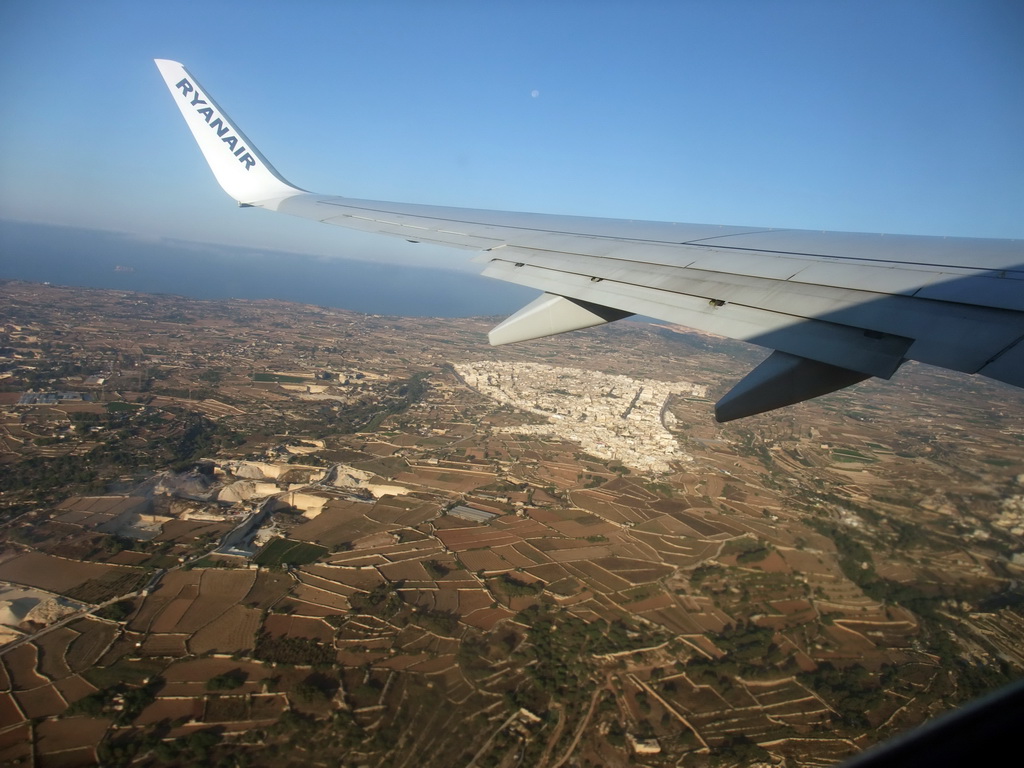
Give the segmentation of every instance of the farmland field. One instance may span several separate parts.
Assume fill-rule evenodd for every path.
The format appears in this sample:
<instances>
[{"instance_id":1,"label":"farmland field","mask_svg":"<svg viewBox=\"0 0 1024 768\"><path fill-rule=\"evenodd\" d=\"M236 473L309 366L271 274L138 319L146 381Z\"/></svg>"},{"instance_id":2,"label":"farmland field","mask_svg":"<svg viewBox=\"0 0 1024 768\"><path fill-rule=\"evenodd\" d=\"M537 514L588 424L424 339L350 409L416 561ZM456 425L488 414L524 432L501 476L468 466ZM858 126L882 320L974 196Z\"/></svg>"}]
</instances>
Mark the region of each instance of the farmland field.
<instances>
[{"instance_id":1,"label":"farmland field","mask_svg":"<svg viewBox=\"0 0 1024 768\"><path fill-rule=\"evenodd\" d=\"M268 675L268 669L259 662L216 658L199 658L180 661L173 663L164 671L163 676L169 685L184 683L197 683L202 685L205 691L205 683L215 676L239 670L244 673L245 679L244 685L233 692L238 693L250 693L258 691L262 679Z\"/></svg>"},{"instance_id":2,"label":"farmland field","mask_svg":"<svg viewBox=\"0 0 1024 768\"><path fill-rule=\"evenodd\" d=\"M182 634L151 634L145 638L140 652L145 655L164 657L182 657L187 655L186 642L189 636Z\"/></svg>"},{"instance_id":3,"label":"farmland field","mask_svg":"<svg viewBox=\"0 0 1024 768\"><path fill-rule=\"evenodd\" d=\"M70 704L96 691L96 688L79 675L73 675L59 680L55 682L55 686L66 701Z\"/></svg>"},{"instance_id":4,"label":"farmland field","mask_svg":"<svg viewBox=\"0 0 1024 768\"><path fill-rule=\"evenodd\" d=\"M44 685L49 682L47 678L40 676L36 670L37 658L37 648L32 643L27 643L11 650L5 654L3 658L10 676L13 690L29 690Z\"/></svg>"},{"instance_id":5,"label":"farmland field","mask_svg":"<svg viewBox=\"0 0 1024 768\"><path fill-rule=\"evenodd\" d=\"M103 737L109 726L109 720L84 717L75 717L70 719L44 721L37 726L37 749L44 754L61 752L67 750L87 748L91 751Z\"/></svg>"},{"instance_id":6,"label":"farmland field","mask_svg":"<svg viewBox=\"0 0 1024 768\"><path fill-rule=\"evenodd\" d=\"M328 613L319 615L330 615L330 613L343 613L351 607L349 600L344 596L328 591L311 587L301 583L291 595L294 600L328 609Z\"/></svg>"},{"instance_id":7,"label":"farmland field","mask_svg":"<svg viewBox=\"0 0 1024 768\"><path fill-rule=\"evenodd\" d=\"M139 685L146 679L160 674L166 666L167 662L158 660L134 660L128 661L121 661L106 667L93 667L85 671L83 675L91 684L100 689L106 688L121 683L127 683L133 685Z\"/></svg>"},{"instance_id":8,"label":"farmland field","mask_svg":"<svg viewBox=\"0 0 1024 768\"><path fill-rule=\"evenodd\" d=\"M264 629L273 636L286 637L307 638L327 642L332 642L334 635L334 630L320 619L297 616L289 616L278 614L272 614L264 621Z\"/></svg>"},{"instance_id":9,"label":"farmland field","mask_svg":"<svg viewBox=\"0 0 1024 768\"><path fill-rule=\"evenodd\" d=\"M153 724L165 719L171 721L179 718L190 719L201 717L203 710L203 700L195 698L165 699L159 698L144 709L135 722L139 724Z\"/></svg>"},{"instance_id":10,"label":"farmland field","mask_svg":"<svg viewBox=\"0 0 1024 768\"><path fill-rule=\"evenodd\" d=\"M193 599L175 598L169 602L152 623L149 628L149 632L160 633L173 632L185 614L193 604Z\"/></svg>"},{"instance_id":11,"label":"farmland field","mask_svg":"<svg viewBox=\"0 0 1024 768\"><path fill-rule=\"evenodd\" d=\"M128 624L129 628L134 631L149 631L160 615L175 599L179 599L191 601L198 593L198 588L201 572L176 570L167 573L162 579L157 589L146 597L141 607Z\"/></svg>"},{"instance_id":12,"label":"farmland field","mask_svg":"<svg viewBox=\"0 0 1024 768\"><path fill-rule=\"evenodd\" d=\"M67 596L79 601L92 604L98 604L122 595L134 592L140 589L147 579L147 573L136 568L122 567L86 581L66 591Z\"/></svg>"},{"instance_id":13,"label":"farmland field","mask_svg":"<svg viewBox=\"0 0 1024 768\"><path fill-rule=\"evenodd\" d=\"M10 693L0 693L0 730L8 727L25 719L20 712L14 699Z\"/></svg>"},{"instance_id":14,"label":"farmland field","mask_svg":"<svg viewBox=\"0 0 1024 768\"><path fill-rule=\"evenodd\" d=\"M70 560L36 552L27 552L0 563L0 580L37 587L44 590L66 594L80 585L95 579L102 579L109 574L122 575L141 572L136 569L84 561Z\"/></svg>"},{"instance_id":15,"label":"farmland field","mask_svg":"<svg viewBox=\"0 0 1024 768\"><path fill-rule=\"evenodd\" d=\"M28 691L17 691L13 694L22 710L29 719L50 717L62 713L67 705L57 690L53 685L48 685Z\"/></svg>"},{"instance_id":16,"label":"farmland field","mask_svg":"<svg viewBox=\"0 0 1024 768\"><path fill-rule=\"evenodd\" d=\"M198 596L192 602L175 627L175 631L189 634L200 629L225 613L230 608L244 598L253 585L255 576L253 572L245 570L211 570L205 571L200 583Z\"/></svg>"},{"instance_id":17,"label":"farmland field","mask_svg":"<svg viewBox=\"0 0 1024 768\"><path fill-rule=\"evenodd\" d=\"M293 583L292 577L283 573L261 570L257 573L254 583L242 601L246 606L263 610L269 608L289 590Z\"/></svg>"},{"instance_id":18,"label":"farmland field","mask_svg":"<svg viewBox=\"0 0 1024 768\"><path fill-rule=\"evenodd\" d=\"M328 553L327 548L313 544L283 538L275 537L254 557L254 562L260 565L275 567L279 567L284 564L300 565L314 562Z\"/></svg>"},{"instance_id":19,"label":"farmland field","mask_svg":"<svg viewBox=\"0 0 1024 768\"><path fill-rule=\"evenodd\" d=\"M69 644L65 658L68 666L75 672L81 672L94 665L104 651L118 633L118 628L113 625L92 619L85 618L73 623L68 627L81 634Z\"/></svg>"},{"instance_id":20,"label":"farmland field","mask_svg":"<svg viewBox=\"0 0 1024 768\"><path fill-rule=\"evenodd\" d=\"M223 653L233 653L252 649L255 644L255 637L261 621L261 610L240 605L234 605L222 615L192 635L188 644L194 654L203 654L208 652Z\"/></svg>"},{"instance_id":21,"label":"farmland field","mask_svg":"<svg viewBox=\"0 0 1024 768\"><path fill-rule=\"evenodd\" d=\"M41 636L34 642L40 648L39 659L40 671L52 679L62 678L72 674L72 670L68 667L66 660L66 654L71 642L78 637L79 633L67 627L60 627Z\"/></svg>"}]
</instances>

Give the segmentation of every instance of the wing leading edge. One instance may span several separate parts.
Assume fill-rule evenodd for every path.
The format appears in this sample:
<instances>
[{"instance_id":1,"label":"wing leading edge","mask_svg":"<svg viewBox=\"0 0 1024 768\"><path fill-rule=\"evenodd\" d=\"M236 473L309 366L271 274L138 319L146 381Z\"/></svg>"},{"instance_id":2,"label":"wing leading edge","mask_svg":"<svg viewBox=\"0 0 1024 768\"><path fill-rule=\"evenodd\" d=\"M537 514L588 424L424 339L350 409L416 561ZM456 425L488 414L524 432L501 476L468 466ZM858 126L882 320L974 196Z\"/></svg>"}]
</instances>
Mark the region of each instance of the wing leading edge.
<instances>
[{"instance_id":1,"label":"wing leading edge","mask_svg":"<svg viewBox=\"0 0 1024 768\"><path fill-rule=\"evenodd\" d=\"M287 183L180 63L157 59L158 68L219 183L240 205L258 207L348 228L477 251L485 275L536 288L544 294L491 331L492 345L521 341L598 325L637 313L767 347L775 351L716 404L716 419L724 422L816 397L872 377L889 378L908 358L1024 387L1024 245L1020 241L833 233L587 218L371 201L314 194Z\"/></svg>"}]
</instances>

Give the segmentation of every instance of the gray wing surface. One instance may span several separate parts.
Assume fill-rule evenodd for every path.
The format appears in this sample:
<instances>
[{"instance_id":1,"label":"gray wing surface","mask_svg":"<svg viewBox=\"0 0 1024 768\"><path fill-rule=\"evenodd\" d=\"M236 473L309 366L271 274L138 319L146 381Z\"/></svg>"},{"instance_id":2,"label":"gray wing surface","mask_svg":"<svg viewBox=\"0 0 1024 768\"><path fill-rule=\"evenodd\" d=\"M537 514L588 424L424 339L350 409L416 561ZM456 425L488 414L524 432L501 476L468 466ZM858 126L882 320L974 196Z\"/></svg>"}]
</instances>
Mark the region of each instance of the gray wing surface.
<instances>
[{"instance_id":1,"label":"gray wing surface","mask_svg":"<svg viewBox=\"0 0 1024 768\"><path fill-rule=\"evenodd\" d=\"M370 201L310 193L288 184L239 131L220 132L233 125L180 64L158 60L162 74L220 183L239 203L358 230L477 251L484 275L539 289L541 296L491 331L491 344L517 342L596 325L639 314L767 347L775 351L716 404L716 419L726 421L809 399L871 377L888 378L908 359L1024 386L1024 242L1005 240L843 233L604 219Z\"/></svg>"}]
</instances>

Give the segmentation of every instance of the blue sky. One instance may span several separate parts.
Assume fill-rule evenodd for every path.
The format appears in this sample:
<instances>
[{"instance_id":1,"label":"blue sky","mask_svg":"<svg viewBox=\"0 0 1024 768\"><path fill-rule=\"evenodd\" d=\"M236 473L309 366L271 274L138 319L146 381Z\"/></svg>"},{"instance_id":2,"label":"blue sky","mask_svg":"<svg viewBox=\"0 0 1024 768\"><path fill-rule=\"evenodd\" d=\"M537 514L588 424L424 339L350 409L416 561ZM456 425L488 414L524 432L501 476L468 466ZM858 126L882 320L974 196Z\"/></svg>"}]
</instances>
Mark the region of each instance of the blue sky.
<instances>
[{"instance_id":1,"label":"blue sky","mask_svg":"<svg viewBox=\"0 0 1024 768\"><path fill-rule=\"evenodd\" d=\"M214 182L151 61L156 57L182 60L287 179L313 191L387 200L612 217L821 229L1024 238L1024 5L1019 2L869 2L451 2L77 2L7 0L0 5L0 79L5 99L0 131L0 218L98 228L131 234L475 270L465 252L445 252L235 207Z\"/></svg>"}]
</instances>

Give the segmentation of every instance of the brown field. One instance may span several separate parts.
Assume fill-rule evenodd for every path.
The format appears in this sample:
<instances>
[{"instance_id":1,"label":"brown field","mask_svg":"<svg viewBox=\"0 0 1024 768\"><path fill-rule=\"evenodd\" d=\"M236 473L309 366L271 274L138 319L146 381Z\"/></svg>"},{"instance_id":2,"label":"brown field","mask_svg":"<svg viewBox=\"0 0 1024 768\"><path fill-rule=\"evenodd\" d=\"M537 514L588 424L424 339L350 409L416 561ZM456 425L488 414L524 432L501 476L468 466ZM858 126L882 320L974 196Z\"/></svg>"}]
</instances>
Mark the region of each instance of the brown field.
<instances>
[{"instance_id":1,"label":"brown field","mask_svg":"<svg viewBox=\"0 0 1024 768\"><path fill-rule=\"evenodd\" d=\"M663 592L660 592L654 595L637 600L620 600L613 598L626 610L631 613L644 615L648 613L660 611L674 607L674 602L671 596Z\"/></svg>"},{"instance_id":2,"label":"brown field","mask_svg":"<svg viewBox=\"0 0 1024 768\"><path fill-rule=\"evenodd\" d=\"M438 558L443 557L445 553L443 548L437 540L430 538L423 540L391 545L377 548L379 553L392 563L429 558Z\"/></svg>"},{"instance_id":3,"label":"brown field","mask_svg":"<svg viewBox=\"0 0 1024 768\"><path fill-rule=\"evenodd\" d=\"M142 605L129 622L128 627L134 631L149 631L152 625L159 615L171 602L177 598L190 600L198 594L198 587L201 571L192 571L174 570L165 574L161 580L157 589L146 597Z\"/></svg>"},{"instance_id":4,"label":"brown field","mask_svg":"<svg viewBox=\"0 0 1024 768\"><path fill-rule=\"evenodd\" d=\"M613 556L594 560L596 564L621 578L626 580L635 585L656 581L672 572L671 567L648 561L631 559Z\"/></svg>"},{"instance_id":5,"label":"brown field","mask_svg":"<svg viewBox=\"0 0 1024 768\"><path fill-rule=\"evenodd\" d=\"M550 523L551 527L563 535L569 537L584 538L595 535L605 535L619 531L618 527L592 515L585 514L575 519Z\"/></svg>"},{"instance_id":6,"label":"brown field","mask_svg":"<svg viewBox=\"0 0 1024 768\"><path fill-rule=\"evenodd\" d=\"M542 508L529 509L529 519L539 525L546 526L552 523L560 521L564 519L564 515L557 510Z\"/></svg>"},{"instance_id":7,"label":"brown field","mask_svg":"<svg viewBox=\"0 0 1024 768\"><path fill-rule=\"evenodd\" d=\"M0 764L6 765L21 764L27 764L31 753L31 734L30 725L26 722L19 726L0 733Z\"/></svg>"},{"instance_id":8,"label":"brown field","mask_svg":"<svg viewBox=\"0 0 1024 768\"><path fill-rule=\"evenodd\" d=\"M363 591L369 591L384 582L378 571L369 569L363 570L354 568L334 567L318 564L302 566L303 571L319 576L325 579Z\"/></svg>"},{"instance_id":9,"label":"brown field","mask_svg":"<svg viewBox=\"0 0 1024 768\"><path fill-rule=\"evenodd\" d=\"M150 559L151 555L146 553L127 550L123 550L107 560L110 564L131 565L139 565Z\"/></svg>"},{"instance_id":10,"label":"brown field","mask_svg":"<svg viewBox=\"0 0 1024 768\"><path fill-rule=\"evenodd\" d=\"M148 631L155 633L164 633L173 632L182 618L192 605L194 599L188 598L175 598L169 602L159 614L152 622Z\"/></svg>"},{"instance_id":11,"label":"brown field","mask_svg":"<svg viewBox=\"0 0 1024 768\"><path fill-rule=\"evenodd\" d=\"M36 746L40 753L50 753L87 747L94 748L104 736L110 725L109 720L84 717L75 717L66 719L44 721L36 727Z\"/></svg>"},{"instance_id":12,"label":"brown field","mask_svg":"<svg viewBox=\"0 0 1024 768\"><path fill-rule=\"evenodd\" d=\"M381 566L378 570L388 579L392 581L408 580L409 581L432 581L421 562L413 560L389 564Z\"/></svg>"},{"instance_id":13,"label":"brown field","mask_svg":"<svg viewBox=\"0 0 1024 768\"><path fill-rule=\"evenodd\" d=\"M456 665L456 657L453 655L443 655L435 658L431 658L418 663L411 668L412 670L426 674L436 673L444 671L451 668Z\"/></svg>"},{"instance_id":14,"label":"brown field","mask_svg":"<svg viewBox=\"0 0 1024 768\"><path fill-rule=\"evenodd\" d=\"M254 692L263 678L269 676L267 667L257 662L216 658L200 658L180 661L173 663L164 671L163 676L168 683L205 683L212 677L238 669L246 673L248 677L242 688L235 689L239 692ZM168 692L164 692L168 695L175 695Z\"/></svg>"},{"instance_id":15,"label":"brown field","mask_svg":"<svg viewBox=\"0 0 1024 768\"><path fill-rule=\"evenodd\" d=\"M612 552L611 548L606 546L589 546L585 547L564 547L545 551L551 561L562 563L580 561L591 562L597 559L604 558L611 556Z\"/></svg>"},{"instance_id":16,"label":"brown field","mask_svg":"<svg viewBox=\"0 0 1024 768\"><path fill-rule=\"evenodd\" d=\"M117 626L89 618L84 618L74 622L68 626L80 635L70 643L65 655L66 663L73 672L80 672L94 665L120 631Z\"/></svg>"},{"instance_id":17,"label":"brown field","mask_svg":"<svg viewBox=\"0 0 1024 768\"><path fill-rule=\"evenodd\" d=\"M348 611L350 605L349 600L343 595L320 589L301 583L292 593L292 597L297 600L324 607L335 613Z\"/></svg>"},{"instance_id":18,"label":"brown field","mask_svg":"<svg viewBox=\"0 0 1024 768\"><path fill-rule=\"evenodd\" d=\"M495 602L493 597L487 590L479 589L460 589L458 593L459 597L459 604L458 611L462 616L482 608L488 608Z\"/></svg>"},{"instance_id":19,"label":"brown field","mask_svg":"<svg viewBox=\"0 0 1024 768\"><path fill-rule=\"evenodd\" d=\"M375 665L381 660L388 657L387 653L379 651L359 652L347 650L338 650L337 657L337 662L342 665L349 667L363 667L367 665Z\"/></svg>"},{"instance_id":20,"label":"brown field","mask_svg":"<svg viewBox=\"0 0 1024 768\"><path fill-rule=\"evenodd\" d=\"M356 591L353 587L316 575L305 570L294 572L299 581L309 586L322 591L330 592L343 597L348 597Z\"/></svg>"},{"instance_id":21,"label":"brown field","mask_svg":"<svg viewBox=\"0 0 1024 768\"><path fill-rule=\"evenodd\" d=\"M425 502L420 499L413 499L401 497L384 497L378 501L368 515L371 519L384 523L388 523L404 527L413 527L430 519L438 514L439 508L437 503Z\"/></svg>"},{"instance_id":22,"label":"brown field","mask_svg":"<svg viewBox=\"0 0 1024 768\"><path fill-rule=\"evenodd\" d=\"M664 536L633 529L632 534L636 540L648 546L657 552L659 558L666 564L685 567L695 565L717 553L721 545L720 543L688 539L674 536Z\"/></svg>"},{"instance_id":23,"label":"brown field","mask_svg":"<svg viewBox=\"0 0 1024 768\"><path fill-rule=\"evenodd\" d=\"M672 516L668 515L663 515L651 519L636 527L635 530L659 534L664 534L672 536L679 536L697 539L701 537L694 529Z\"/></svg>"},{"instance_id":24,"label":"brown field","mask_svg":"<svg viewBox=\"0 0 1024 768\"><path fill-rule=\"evenodd\" d=\"M396 654L380 662L376 666L382 668L398 670L404 670L428 660L431 657L427 654Z\"/></svg>"},{"instance_id":25,"label":"brown field","mask_svg":"<svg viewBox=\"0 0 1024 768\"><path fill-rule=\"evenodd\" d=\"M288 616L280 614L270 614L265 620L263 626L266 631L275 636L304 637L328 642L332 642L335 630L324 622L318 619L295 616Z\"/></svg>"},{"instance_id":26,"label":"brown field","mask_svg":"<svg viewBox=\"0 0 1024 768\"><path fill-rule=\"evenodd\" d=\"M392 456L398 449L398 447L389 443L374 441L366 443L363 447L363 450L367 453L377 456Z\"/></svg>"},{"instance_id":27,"label":"brown field","mask_svg":"<svg viewBox=\"0 0 1024 768\"><path fill-rule=\"evenodd\" d=\"M67 591L68 596L78 601L93 604L99 604L117 597L138 591L147 580L146 572L136 568L122 567L96 578L90 579Z\"/></svg>"},{"instance_id":28,"label":"brown field","mask_svg":"<svg viewBox=\"0 0 1024 768\"><path fill-rule=\"evenodd\" d=\"M316 518L293 529L290 533L291 537L299 540L316 542L324 546L331 547L354 540L369 533L391 529L393 525L368 519L365 515L374 507L367 503L336 500L330 500Z\"/></svg>"},{"instance_id":29,"label":"brown field","mask_svg":"<svg viewBox=\"0 0 1024 768\"><path fill-rule=\"evenodd\" d=\"M495 608L484 608L462 616L461 621L466 624L472 626L488 631L492 629L501 621L513 617L516 613L500 606Z\"/></svg>"},{"instance_id":30,"label":"brown field","mask_svg":"<svg viewBox=\"0 0 1024 768\"><path fill-rule=\"evenodd\" d=\"M440 530L435 534L450 551L460 552L475 549L517 543L520 538L502 530L484 526L468 529L464 528L456 529Z\"/></svg>"},{"instance_id":31,"label":"brown field","mask_svg":"<svg viewBox=\"0 0 1024 768\"><path fill-rule=\"evenodd\" d=\"M56 681L54 684L65 700L70 704L98 690L80 675L73 675Z\"/></svg>"},{"instance_id":32,"label":"brown field","mask_svg":"<svg viewBox=\"0 0 1024 768\"><path fill-rule=\"evenodd\" d=\"M246 696L220 695L220 696L208 698L202 718L205 723L226 723L247 720L249 716L249 706Z\"/></svg>"},{"instance_id":33,"label":"brown field","mask_svg":"<svg viewBox=\"0 0 1024 768\"><path fill-rule=\"evenodd\" d=\"M254 720L276 720L287 708L288 702L285 696L277 694L270 695L253 695L250 700L250 717Z\"/></svg>"},{"instance_id":34,"label":"brown field","mask_svg":"<svg viewBox=\"0 0 1024 768\"><path fill-rule=\"evenodd\" d=\"M554 535L552 531L548 525L541 519L533 516L537 510L531 510L529 516L523 517L512 515L505 515L495 519L491 522L491 526L499 530L504 530L521 538L528 538Z\"/></svg>"},{"instance_id":35,"label":"brown field","mask_svg":"<svg viewBox=\"0 0 1024 768\"><path fill-rule=\"evenodd\" d=\"M200 654L209 652L230 653L253 649L255 642L255 635L259 628L262 612L258 609L235 604L222 615L192 635L188 644L193 653Z\"/></svg>"},{"instance_id":36,"label":"brown field","mask_svg":"<svg viewBox=\"0 0 1024 768\"><path fill-rule=\"evenodd\" d=\"M0 579L38 588L53 592L65 593L92 579L100 579L109 574L118 575L135 570L122 567L83 561L69 560L36 552L28 552L0 563Z\"/></svg>"},{"instance_id":37,"label":"brown field","mask_svg":"<svg viewBox=\"0 0 1024 768\"><path fill-rule=\"evenodd\" d=\"M209 569L204 571L201 579L199 594L176 625L175 631L189 634L198 630L226 612L230 608L245 598L254 583L254 572L246 570L229 570Z\"/></svg>"},{"instance_id":38,"label":"brown field","mask_svg":"<svg viewBox=\"0 0 1024 768\"><path fill-rule=\"evenodd\" d=\"M188 544L205 535L211 534L217 537L221 536L232 528L232 523L211 522L195 520L172 520L164 523L160 534L153 539L158 542L169 541Z\"/></svg>"},{"instance_id":39,"label":"brown field","mask_svg":"<svg viewBox=\"0 0 1024 768\"><path fill-rule=\"evenodd\" d=\"M53 685L48 685L29 691L16 691L14 695L21 709L29 719L55 716L63 712L67 704Z\"/></svg>"},{"instance_id":40,"label":"brown field","mask_svg":"<svg viewBox=\"0 0 1024 768\"><path fill-rule=\"evenodd\" d=\"M466 493L480 487L495 482L496 476L491 472L481 472L465 470L437 469L422 467L413 467L412 471L398 473L394 478L396 482L461 493Z\"/></svg>"},{"instance_id":41,"label":"brown field","mask_svg":"<svg viewBox=\"0 0 1024 768\"><path fill-rule=\"evenodd\" d=\"M572 504L595 515L613 523L622 524L632 523L636 524L644 522L648 516L636 509L613 501L617 496L611 493L597 490L578 490L570 492L569 497Z\"/></svg>"},{"instance_id":42,"label":"brown field","mask_svg":"<svg viewBox=\"0 0 1024 768\"><path fill-rule=\"evenodd\" d=\"M39 663L40 671L45 675L53 679L62 678L73 674L65 659L66 653L71 642L78 637L79 633L65 626L46 633L34 641L40 650L39 655Z\"/></svg>"},{"instance_id":43,"label":"brown field","mask_svg":"<svg viewBox=\"0 0 1024 768\"><path fill-rule=\"evenodd\" d=\"M361 545L362 541L356 541L354 544L355 551L341 553L337 555L330 556L327 564L352 567L359 567L374 566L386 564L388 560L377 552L366 552Z\"/></svg>"},{"instance_id":44,"label":"brown field","mask_svg":"<svg viewBox=\"0 0 1024 768\"><path fill-rule=\"evenodd\" d=\"M614 592L629 588L631 584L625 580L607 571L594 563L583 560L563 564L567 571L583 581L589 586L597 591L608 592Z\"/></svg>"},{"instance_id":45,"label":"brown field","mask_svg":"<svg viewBox=\"0 0 1024 768\"><path fill-rule=\"evenodd\" d=\"M516 547L510 545L494 547L491 551L503 559L513 567L526 567L534 565L535 561L522 554Z\"/></svg>"},{"instance_id":46,"label":"brown field","mask_svg":"<svg viewBox=\"0 0 1024 768\"><path fill-rule=\"evenodd\" d=\"M179 634L153 634L145 637L140 651L141 655L162 657L166 656L173 657L179 657L187 655L186 642L189 635Z\"/></svg>"},{"instance_id":47,"label":"brown field","mask_svg":"<svg viewBox=\"0 0 1024 768\"><path fill-rule=\"evenodd\" d=\"M39 768L82 768L86 766L92 766L96 764L95 750L90 746L57 753L42 753L38 754L36 763Z\"/></svg>"},{"instance_id":48,"label":"brown field","mask_svg":"<svg viewBox=\"0 0 1024 768\"><path fill-rule=\"evenodd\" d=\"M26 719L19 709L15 699L10 693L0 693L0 731Z\"/></svg>"},{"instance_id":49,"label":"brown field","mask_svg":"<svg viewBox=\"0 0 1024 768\"><path fill-rule=\"evenodd\" d=\"M259 570L256 575L255 579L249 591L241 601L244 605L261 610L268 609L290 589L294 582L293 578L287 574L275 571Z\"/></svg>"},{"instance_id":50,"label":"brown field","mask_svg":"<svg viewBox=\"0 0 1024 768\"><path fill-rule=\"evenodd\" d=\"M474 573L482 570L489 571L510 570L513 566L505 561L493 551L488 549L474 550L460 552L458 556L467 569Z\"/></svg>"},{"instance_id":51,"label":"brown field","mask_svg":"<svg viewBox=\"0 0 1024 768\"><path fill-rule=\"evenodd\" d=\"M529 568L529 572L536 578L550 585L551 584L571 577L569 571L562 565L554 563L549 563L542 565L535 565Z\"/></svg>"},{"instance_id":52,"label":"brown field","mask_svg":"<svg viewBox=\"0 0 1024 768\"><path fill-rule=\"evenodd\" d=\"M543 553L531 544L524 541L512 546L522 556L534 564L545 564L550 563L550 559Z\"/></svg>"},{"instance_id":53,"label":"brown field","mask_svg":"<svg viewBox=\"0 0 1024 768\"><path fill-rule=\"evenodd\" d=\"M174 699L158 698L141 712L133 723L137 725L147 725L157 723L163 720L172 721L181 718L190 719L202 717L204 702L199 698L186 698Z\"/></svg>"},{"instance_id":54,"label":"brown field","mask_svg":"<svg viewBox=\"0 0 1024 768\"><path fill-rule=\"evenodd\" d=\"M309 617L323 618L345 612L344 611L326 606L303 601L293 597L291 597L279 603L279 607L291 614Z\"/></svg>"},{"instance_id":55,"label":"brown field","mask_svg":"<svg viewBox=\"0 0 1024 768\"><path fill-rule=\"evenodd\" d=\"M14 690L30 690L47 684L50 680L37 672L37 649L32 643L27 643L4 653L3 660L9 673Z\"/></svg>"},{"instance_id":56,"label":"brown field","mask_svg":"<svg viewBox=\"0 0 1024 768\"><path fill-rule=\"evenodd\" d=\"M459 592L455 589L450 589L440 588L434 592L435 609L448 613L457 613L459 606Z\"/></svg>"},{"instance_id":57,"label":"brown field","mask_svg":"<svg viewBox=\"0 0 1024 768\"><path fill-rule=\"evenodd\" d=\"M110 666L115 664L127 655L133 654L137 642L143 641L144 635L140 633L124 632L112 642L97 663L100 666Z\"/></svg>"}]
</instances>

